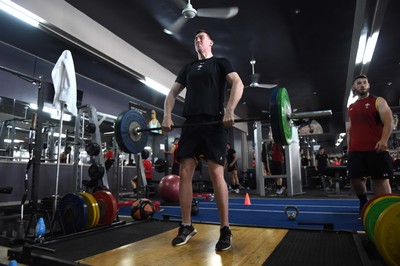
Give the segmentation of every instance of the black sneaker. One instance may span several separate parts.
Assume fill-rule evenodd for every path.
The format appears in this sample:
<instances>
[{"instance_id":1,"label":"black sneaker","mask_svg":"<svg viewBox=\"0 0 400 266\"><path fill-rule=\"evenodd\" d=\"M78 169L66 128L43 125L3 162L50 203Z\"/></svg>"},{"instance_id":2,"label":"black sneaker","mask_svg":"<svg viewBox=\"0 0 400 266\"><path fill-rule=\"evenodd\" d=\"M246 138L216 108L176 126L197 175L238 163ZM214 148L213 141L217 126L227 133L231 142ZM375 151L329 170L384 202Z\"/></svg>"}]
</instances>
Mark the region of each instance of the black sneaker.
<instances>
[{"instance_id":1,"label":"black sneaker","mask_svg":"<svg viewBox=\"0 0 400 266\"><path fill-rule=\"evenodd\" d=\"M216 245L216 250L219 251L225 251L230 249L231 247L232 235L231 231L228 226L224 226L224 227L220 229L220 237Z\"/></svg>"},{"instance_id":2,"label":"black sneaker","mask_svg":"<svg viewBox=\"0 0 400 266\"><path fill-rule=\"evenodd\" d=\"M195 228L191 225L189 226L185 226L181 224L179 229L178 234L172 241L172 245L176 246L180 246L186 244L190 238L196 234L197 232Z\"/></svg>"}]
</instances>

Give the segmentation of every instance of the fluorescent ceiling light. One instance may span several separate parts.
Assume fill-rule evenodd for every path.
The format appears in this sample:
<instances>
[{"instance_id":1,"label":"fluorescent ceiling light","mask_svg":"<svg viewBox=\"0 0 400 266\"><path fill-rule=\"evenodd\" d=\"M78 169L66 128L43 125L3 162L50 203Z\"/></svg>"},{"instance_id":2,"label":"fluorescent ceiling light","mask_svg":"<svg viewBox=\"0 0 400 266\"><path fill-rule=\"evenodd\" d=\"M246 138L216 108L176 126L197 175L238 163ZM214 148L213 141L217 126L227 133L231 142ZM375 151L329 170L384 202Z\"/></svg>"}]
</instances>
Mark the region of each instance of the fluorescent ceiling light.
<instances>
[{"instance_id":1,"label":"fluorescent ceiling light","mask_svg":"<svg viewBox=\"0 0 400 266\"><path fill-rule=\"evenodd\" d=\"M163 32L169 35L173 35L173 32L167 29L163 29Z\"/></svg>"},{"instance_id":2,"label":"fluorescent ceiling light","mask_svg":"<svg viewBox=\"0 0 400 266\"><path fill-rule=\"evenodd\" d=\"M369 37L367 42L364 54L363 60L363 64L366 64L370 62L372 58L377 41L379 34L379 32L375 32L372 36Z\"/></svg>"},{"instance_id":3,"label":"fluorescent ceiling light","mask_svg":"<svg viewBox=\"0 0 400 266\"><path fill-rule=\"evenodd\" d=\"M379 30L367 38L367 34L361 34L359 41L358 49L355 63L358 64L362 63L365 64L369 63L371 61L375 48L379 34Z\"/></svg>"},{"instance_id":4,"label":"fluorescent ceiling light","mask_svg":"<svg viewBox=\"0 0 400 266\"><path fill-rule=\"evenodd\" d=\"M359 41L357 54L356 59L356 64L360 64L363 60L366 44L367 38L366 34L362 34L360 37Z\"/></svg>"},{"instance_id":5,"label":"fluorescent ceiling light","mask_svg":"<svg viewBox=\"0 0 400 266\"><path fill-rule=\"evenodd\" d=\"M15 139L14 138L14 143L23 143L24 141L23 140ZM10 143L13 141L10 139L4 139L4 142L6 143Z\"/></svg>"},{"instance_id":6,"label":"fluorescent ceiling light","mask_svg":"<svg viewBox=\"0 0 400 266\"><path fill-rule=\"evenodd\" d=\"M45 105L43 108L43 112L49 113L51 118L57 120L61 119L60 118L60 113L55 108L48 106L50 105ZM71 115L64 113L63 116L63 121L67 121L67 122L71 121L72 118ZM32 110L37 110L37 104L30 103L29 108L34 109Z\"/></svg>"},{"instance_id":7,"label":"fluorescent ceiling light","mask_svg":"<svg viewBox=\"0 0 400 266\"><path fill-rule=\"evenodd\" d=\"M148 77L145 77L145 79L140 81L149 87L165 95L167 95L168 94L170 90L168 88L157 82Z\"/></svg>"},{"instance_id":8,"label":"fluorescent ceiling light","mask_svg":"<svg viewBox=\"0 0 400 266\"><path fill-rule=\"evenodd\" d=\"M59 137L61 135L57 132L54 132L53 136L55 137ZM61 136L61 138L66 138L66 134L62 133Z\"/></svg>"},{"instance_id":9,"label":"fluorescent ceiling light","mask_svg":"<svg viewBox=\"0 0 400 266\"><path fill-rule=\"evenodd\" d=\"M39 23L43 23L46 21L29 11L9 0L1 0L0 3L0 9L1 9L8 13L25 22L35 27L39 27Z\"/></svg>"}]
</instances>

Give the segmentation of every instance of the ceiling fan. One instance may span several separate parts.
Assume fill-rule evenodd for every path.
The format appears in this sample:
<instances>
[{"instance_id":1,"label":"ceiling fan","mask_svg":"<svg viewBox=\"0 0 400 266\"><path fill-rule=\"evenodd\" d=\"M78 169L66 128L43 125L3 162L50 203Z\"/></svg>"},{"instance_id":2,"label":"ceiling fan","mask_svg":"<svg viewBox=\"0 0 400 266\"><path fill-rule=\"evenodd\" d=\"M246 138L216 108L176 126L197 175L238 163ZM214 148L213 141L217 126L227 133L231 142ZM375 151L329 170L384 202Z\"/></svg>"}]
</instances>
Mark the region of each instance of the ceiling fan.
<instances>
[{"instance_id":1,"label":"ceiling fan","mask_svg":"<svg viewBox=\"0 0 400 266\"><path fill-rule=\"evenodd\" d=\"M250 77L251 82L250 85L246 86L246 88L250 87L254 87L270 89L275 87L279 84L264 84L258 83L260 76L260 74L256 73L255 72L255 66L254 66L256 62L255 60L251 60L250 63L252 67L252 73Z\"/></svg>"},{"instance_id":2,"label":"ceiling fan","mask_svg":"<svg viewBox=\"0 0 400 266\"><path fill-rule=\"evenodd\" d=\"M238 7L214 8L206 8L194 9L192 5L190 0L186 3L185 1L181 0L174 0L175 4L182 10L182 16L177 19L172 25L163 31L168 34L172 34L178 32L184 25L188 20L197 17L206 17L211 18L228 19L234 17L238 12Z\"/></svg>"}]
</instances>

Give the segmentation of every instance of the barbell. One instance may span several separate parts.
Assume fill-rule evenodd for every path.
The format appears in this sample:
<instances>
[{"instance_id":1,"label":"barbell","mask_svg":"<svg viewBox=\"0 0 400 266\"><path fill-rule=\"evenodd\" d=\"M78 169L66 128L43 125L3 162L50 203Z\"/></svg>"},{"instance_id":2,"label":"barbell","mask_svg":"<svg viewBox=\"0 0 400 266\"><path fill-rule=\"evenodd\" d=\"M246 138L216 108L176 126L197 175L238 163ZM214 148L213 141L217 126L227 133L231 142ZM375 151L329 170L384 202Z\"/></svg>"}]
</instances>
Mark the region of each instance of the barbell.
<instances>
[{"instance_id":1,"label":"barbell","mask_svg":"<svg viewBox=\"0 0 400 266\"><path fill-rule=\"evenodd\" d=\"M288 93L285 88L274 88L272 91L269 103L269 116L261 117L256 117L240 119L236 119L235 123L258 121L270 121L274 141L282 145L289 145L292 141L292 135L293 119L303 119L308 118L323 117L332 115L332 110L292 113L290 101ZM115 121L114 130L114 135L117 143L121 150L127 153L131 153L136 154L141 152L147 144L147 132L155 130L162 130L162 127L151 128L147 127L147 122L139 111L134 109L131 109L120 114ZM173 125L172 128L180 128L207 125L221 124L223 121L213 121L199 124L191 124Z\"/></svg>"}]
</instances>

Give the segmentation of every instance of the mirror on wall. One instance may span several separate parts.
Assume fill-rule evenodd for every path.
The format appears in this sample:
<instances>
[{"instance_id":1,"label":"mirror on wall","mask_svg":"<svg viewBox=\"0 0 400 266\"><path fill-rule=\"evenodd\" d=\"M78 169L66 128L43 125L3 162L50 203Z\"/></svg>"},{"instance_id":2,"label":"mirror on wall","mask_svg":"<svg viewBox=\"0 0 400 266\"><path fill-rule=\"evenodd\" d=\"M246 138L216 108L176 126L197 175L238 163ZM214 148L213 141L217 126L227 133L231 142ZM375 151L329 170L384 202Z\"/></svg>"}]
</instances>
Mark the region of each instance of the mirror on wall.
<instances>
[{"instance_id":1,"label":"mirror on wall","mask_svg":"<svg viewBox=\"0 0 400 266\"><path fill-rule=\"evenodd\" d=\"M29 159L29 145L34 144L35 136L35 131L31 130L32 124L32 116L37 111L34 104L32 104L4 97L0 97L0 161L27 162ZM84 144L86 137L81 140L75 141L74 133L75 131L75 118L66 114L63 124L61 138L61 151L58 150L59 132L59 118L44 110L43 114L44 120L41 134L43 142L41 161L47 163L56 163L58 154L64 151L65 147L69 146L73 149L80 144ZM100 124L99 128L101 135L101 145L103 150L110 149L112 146L113 135L112 134L114 121L111 119L105 119ZM83 162L89 161L84 158L87 154L86 153L79 155ZM72 163L74 158L70 157L68 162ZM71 156L75 153L72 150Z\"/></svg>"}]
</instances>

